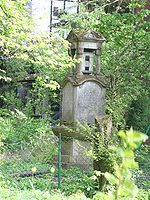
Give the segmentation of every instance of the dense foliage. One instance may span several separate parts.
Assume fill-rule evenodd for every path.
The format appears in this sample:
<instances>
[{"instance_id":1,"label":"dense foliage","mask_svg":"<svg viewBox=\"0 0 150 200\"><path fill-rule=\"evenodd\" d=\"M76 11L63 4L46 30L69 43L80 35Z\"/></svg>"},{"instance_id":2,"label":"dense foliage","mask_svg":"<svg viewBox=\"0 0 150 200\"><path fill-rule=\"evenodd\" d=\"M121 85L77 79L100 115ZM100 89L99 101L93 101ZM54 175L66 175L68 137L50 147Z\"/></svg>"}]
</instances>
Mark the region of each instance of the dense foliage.
<instances>
[{"instance_id":1,"label":"dense foliage","mask_svg":"<svg viewBox=\"0 0 150 200\"><path fill-rule=\"evenodd\" d=\"M4 118L0 117L0 152L3 153L16 153L19 155L19 151L20 153L24 159L34 158L38 159L42 161L50 160L53 157L51 156L56 154L57 141L50 128L48 127L49 125L48 121L44 120L35 119L29 118L27 118L18 114L16 114L16 116Z\"/></svg>"},{"instance_id":2,"label":"dense foliage","mask_svg":"<svg viewBox=\"0 0 150 200\"><path fill-rule=\"evenodd\" d=\"M127 199L132 199L138 200L143 199L148 200L150 195L148 191L140 190L137 196L138 189L131 177L132 177L132 170L139 165L135 162L134 151L140 145L142 140L147 138L146 136L139 133L131 130L126 132L120 131L119 135L121 138L121 142L119 146L111 146L111 149L117 153L120 158L120 162L115 164L115 170L113 174L107 172L103 173L97 170L92 176L92 172L84 171L74 168L66 170L62 170L62 175L61 190L64 194L55 192L57 188L56 173L54 169L53 171L50 163L31 162L27 161L23 161L17 158L14 160L5 160L1 161L1 171L0 182L1 198L12 199L16 199L23 196L24 200L30 197L30 199L48 199L53 197L53 199L69 199L75 198L80 199L96 199L94 200L103 199L120 199L118 200ZM105 192L97 192L96 182L94 180L101 174L103 174L109 182L106 187ZM25 177L24 178L17 176L22 172L35 172L37 171L48 172L44 175ZM13 177L12 175L17 173L17 175ZM63 195L67 195L67 198Z\"/></svg>"},{"instance_id":3,"label":"dense foliage","mask_svg":"<svg viewBox=\"0 0 150 200\"><path fill-rule=\"evenodd\" d=\"M0 60L0 70L1 74L0 79L2 87L0 93L1 91L1 100L0 105L8 109L14 109L14 108L22 110L24 113L29 114L42 114L46 112L44 107L50 110L50 106L52 101L56 101L55 98L57 94L54 92L59 86L58 82L61 82L66 72L68 67L74 65L73 60L68 55L68 42L59 37L49 33L35 34L34 26L34 22L30 14L30 8L29 8L26 0L16 1L2 0L0 4L0 21L1 27L0 43L1 41L0 48L1 55Z\"/></svg>"},{"instance_id":4,"label":"dense foliage","mask_svg":"<svg viewBox=\"0 0 150 200\"><path fill-rule=\"evenodd\" d=\"M149 15L149 10L146 9L143 1L133 0L126 5L126 10L122 11L121 7L117 6L115 11L107 12L106 10L106 6L109 5L102 1L95 1L97 2L96 6L93 6L93 10L89 13L84 6L81 10L80 14L68 16L68 18L65 16L63 17L68 19L67 27L88 29L92 29L103 34L107 42L103 45L102 60L102 72L108 80L107 93L107 113L112 115L115 127L120 128L126 126L126 125L131 126L130 119L132 114L133 118L132 121L137 122L134 126L136 130L141 126L141 130L148 125L149 121L148 106L150 101L149 98L149 86L148 82L149 78L149 61L150 53L149 49L150 43L149 25L149 21L144 19ZM133 104L136 102L140 104L144 103L144 105L141 109L140 116L144 115L144 122L138 120L138 116L139 112L133 116L132 111L134 108ZM113 1L110 1L110 5L113 5ZM91 1L91 5L94 1Z\"/></svg>"}]
</instances>

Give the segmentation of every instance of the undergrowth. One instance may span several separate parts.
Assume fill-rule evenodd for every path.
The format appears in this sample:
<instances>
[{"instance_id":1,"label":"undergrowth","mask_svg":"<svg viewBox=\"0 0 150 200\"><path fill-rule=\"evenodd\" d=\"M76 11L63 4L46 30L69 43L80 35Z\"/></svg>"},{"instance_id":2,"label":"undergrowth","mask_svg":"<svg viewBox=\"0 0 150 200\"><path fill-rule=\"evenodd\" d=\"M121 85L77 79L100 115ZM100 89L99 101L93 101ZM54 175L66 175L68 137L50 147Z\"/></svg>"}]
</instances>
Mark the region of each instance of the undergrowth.
<instances>
[{"instance_id":1,"label":"undergrowth","mask_svg":"<svg viewBox=\"0 0 150 200\"><path fill-rule=\"evenodd\" d=\"M109 196L111 190L112 200L116 196L118 200L128 200L133 198L128 198L128 194L132 195L133 190L135 193L134 200L149 200L150 194L148 190L140 189L138 195L136 195L138 191L136 185L131 181L131 169L138 165L134 162L134 151L140 143L143 138L140 133L132 132L120 132L120 136L122 139L120 146L110 149L115 151L120 156L122 163L118 163L114 174L108 173L102 173L109 182L108 186L105 191L98 193L98 184L95 178L92 178L97 174L101 174L101 172L95 172L92 170L88 171L77 168L63 169L61 171L61 194L58 190L57 185L57 166L53 164L52 159L53 152L56 152L57 144L57 140L53 135L47 121L43 121L23 118L13 117L15 118L6 118L8 119L1 118L1 125L0 129L1 137L1 143L0 174L0 199L17 200L21 199L24 200L29 199L48 200L62 200L77 200L92 199L97 200L110 199ZM22 173L29 173L32 175L22 177L13 174L20 174ZM46 172L46 173L34 176L34 172ZM142 159L138 154L137 158L143 161ZM129 183L133 187L129 188Z\"/></svg>"}]
</instances>

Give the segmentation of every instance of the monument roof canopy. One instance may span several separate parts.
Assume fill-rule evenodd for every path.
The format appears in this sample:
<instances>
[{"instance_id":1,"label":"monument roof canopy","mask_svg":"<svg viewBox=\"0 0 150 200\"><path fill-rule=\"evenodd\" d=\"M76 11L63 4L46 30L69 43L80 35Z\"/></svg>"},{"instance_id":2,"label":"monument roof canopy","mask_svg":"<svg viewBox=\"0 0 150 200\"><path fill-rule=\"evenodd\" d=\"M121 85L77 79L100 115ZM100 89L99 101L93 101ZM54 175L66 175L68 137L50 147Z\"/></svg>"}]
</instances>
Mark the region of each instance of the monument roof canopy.
<instances>
[{"instance_id":1,"label":"monument roof canopy","mask_svg":"<svg viewBox=\"0 0 150 200\"><path fill-rule=\"evenodd\" d=\"M94 31L90 30L76 29L77 30L72 30L69 34L67 38L67 39L69 42L82 41L89 40L97 42L101 42L105 41L105 39L101 33L98 33Z\"/></svg>"}]
</instances>

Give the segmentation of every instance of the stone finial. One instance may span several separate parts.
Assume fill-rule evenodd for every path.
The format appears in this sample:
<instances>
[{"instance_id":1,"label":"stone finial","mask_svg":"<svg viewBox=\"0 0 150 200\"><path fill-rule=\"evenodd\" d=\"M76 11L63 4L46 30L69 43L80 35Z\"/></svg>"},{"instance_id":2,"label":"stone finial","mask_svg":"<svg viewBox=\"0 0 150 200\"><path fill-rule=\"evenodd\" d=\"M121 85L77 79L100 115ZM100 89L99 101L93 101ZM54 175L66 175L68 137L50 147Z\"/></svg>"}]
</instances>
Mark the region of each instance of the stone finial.
<instances>
[{"instance_id":1,"label":"stone finial","mask_svg":"<svg viewBox=\"0 0 150 200\"><path fill-rule=\"evenodd\" d=\"M80 62L77 66L76 73L78 75L91 74L96 73L94 74L99 74L100 72L101 63L100 60L101 48L102 44L105 40L101 33L98 33L91 30L72 30L69 34L67 38L67 39L71 44L71 55L72 57L76 56L76 58L80 60ZM95 63L94 65L94 61L95 59Z\"/></svg>"}]
</instances>

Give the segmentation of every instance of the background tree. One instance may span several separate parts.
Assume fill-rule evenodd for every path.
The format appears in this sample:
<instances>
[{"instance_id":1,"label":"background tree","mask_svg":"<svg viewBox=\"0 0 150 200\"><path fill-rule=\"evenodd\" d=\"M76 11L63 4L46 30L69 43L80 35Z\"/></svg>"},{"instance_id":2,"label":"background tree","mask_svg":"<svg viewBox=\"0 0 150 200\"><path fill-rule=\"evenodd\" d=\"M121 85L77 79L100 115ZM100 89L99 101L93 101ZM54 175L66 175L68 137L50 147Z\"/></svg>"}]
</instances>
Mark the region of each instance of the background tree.
<instances>
[{"instance_id":1,"label":"background tree","mask_svg":"<svg viewBox=\"0 0 150 200\"><path fill-rule=\"evenodd\" d=\"M1 86L2 84L1 93L1 104L4 108L13 109L15 108L20 109L24 112L29 114L34 113L40 114L46 111L42 110L47 106L47 104L51 105L51 101L56 101L57 92L55 92L67 71L67 68L74 64L72 59L68 55L68 42L59 37L58 37L53 34L46 33L41 35L35 33L33 20L30 14L30 10L28 6L28 1L26 0L11 1L7 0L2 0L0 4L0 22L1 26L0 47L1 56L0 58ZM52 108L47 107L47 111ZM26 109L31 108L33 109Z\"/></svg>"},{"instance_id":2,"label":"background tree","mask_svg":"<svg viewBox=\"0 0 150 200\"><path fill-rule=\"evenodd\" d=\"M126 124L127 117L130 109L128 109L134 101L136 101L142 96L149 101L149 92L148 85L147 81L149 80L149 59L150 53L149 49L150 43L149 30L149 21L145 20L149 14L149 10L145 9L145 3L137 0L132 1L126 5L126 9L123 11L121 7L116 6L115 9L108 12L106 8L109 4L101 1L95 1L98 3L94 6L92 11L88 12L85 7L81 7L81 11L79 15L72 15L67 18L68 22L66 26L74 28L93 29L103 34L107 42L103 45L102 60L102 73L108 78L107 95L107 113L112 115L114 125L117 129L124 128ZM148 116L146 116L144 125L142 124L142 128L148 124ZM141 126L139 123L135 128L137 128ZM109 3L112 5L113 1ZM135 11L139 8L137 13Z\"/></svg>"}]
</instances>

